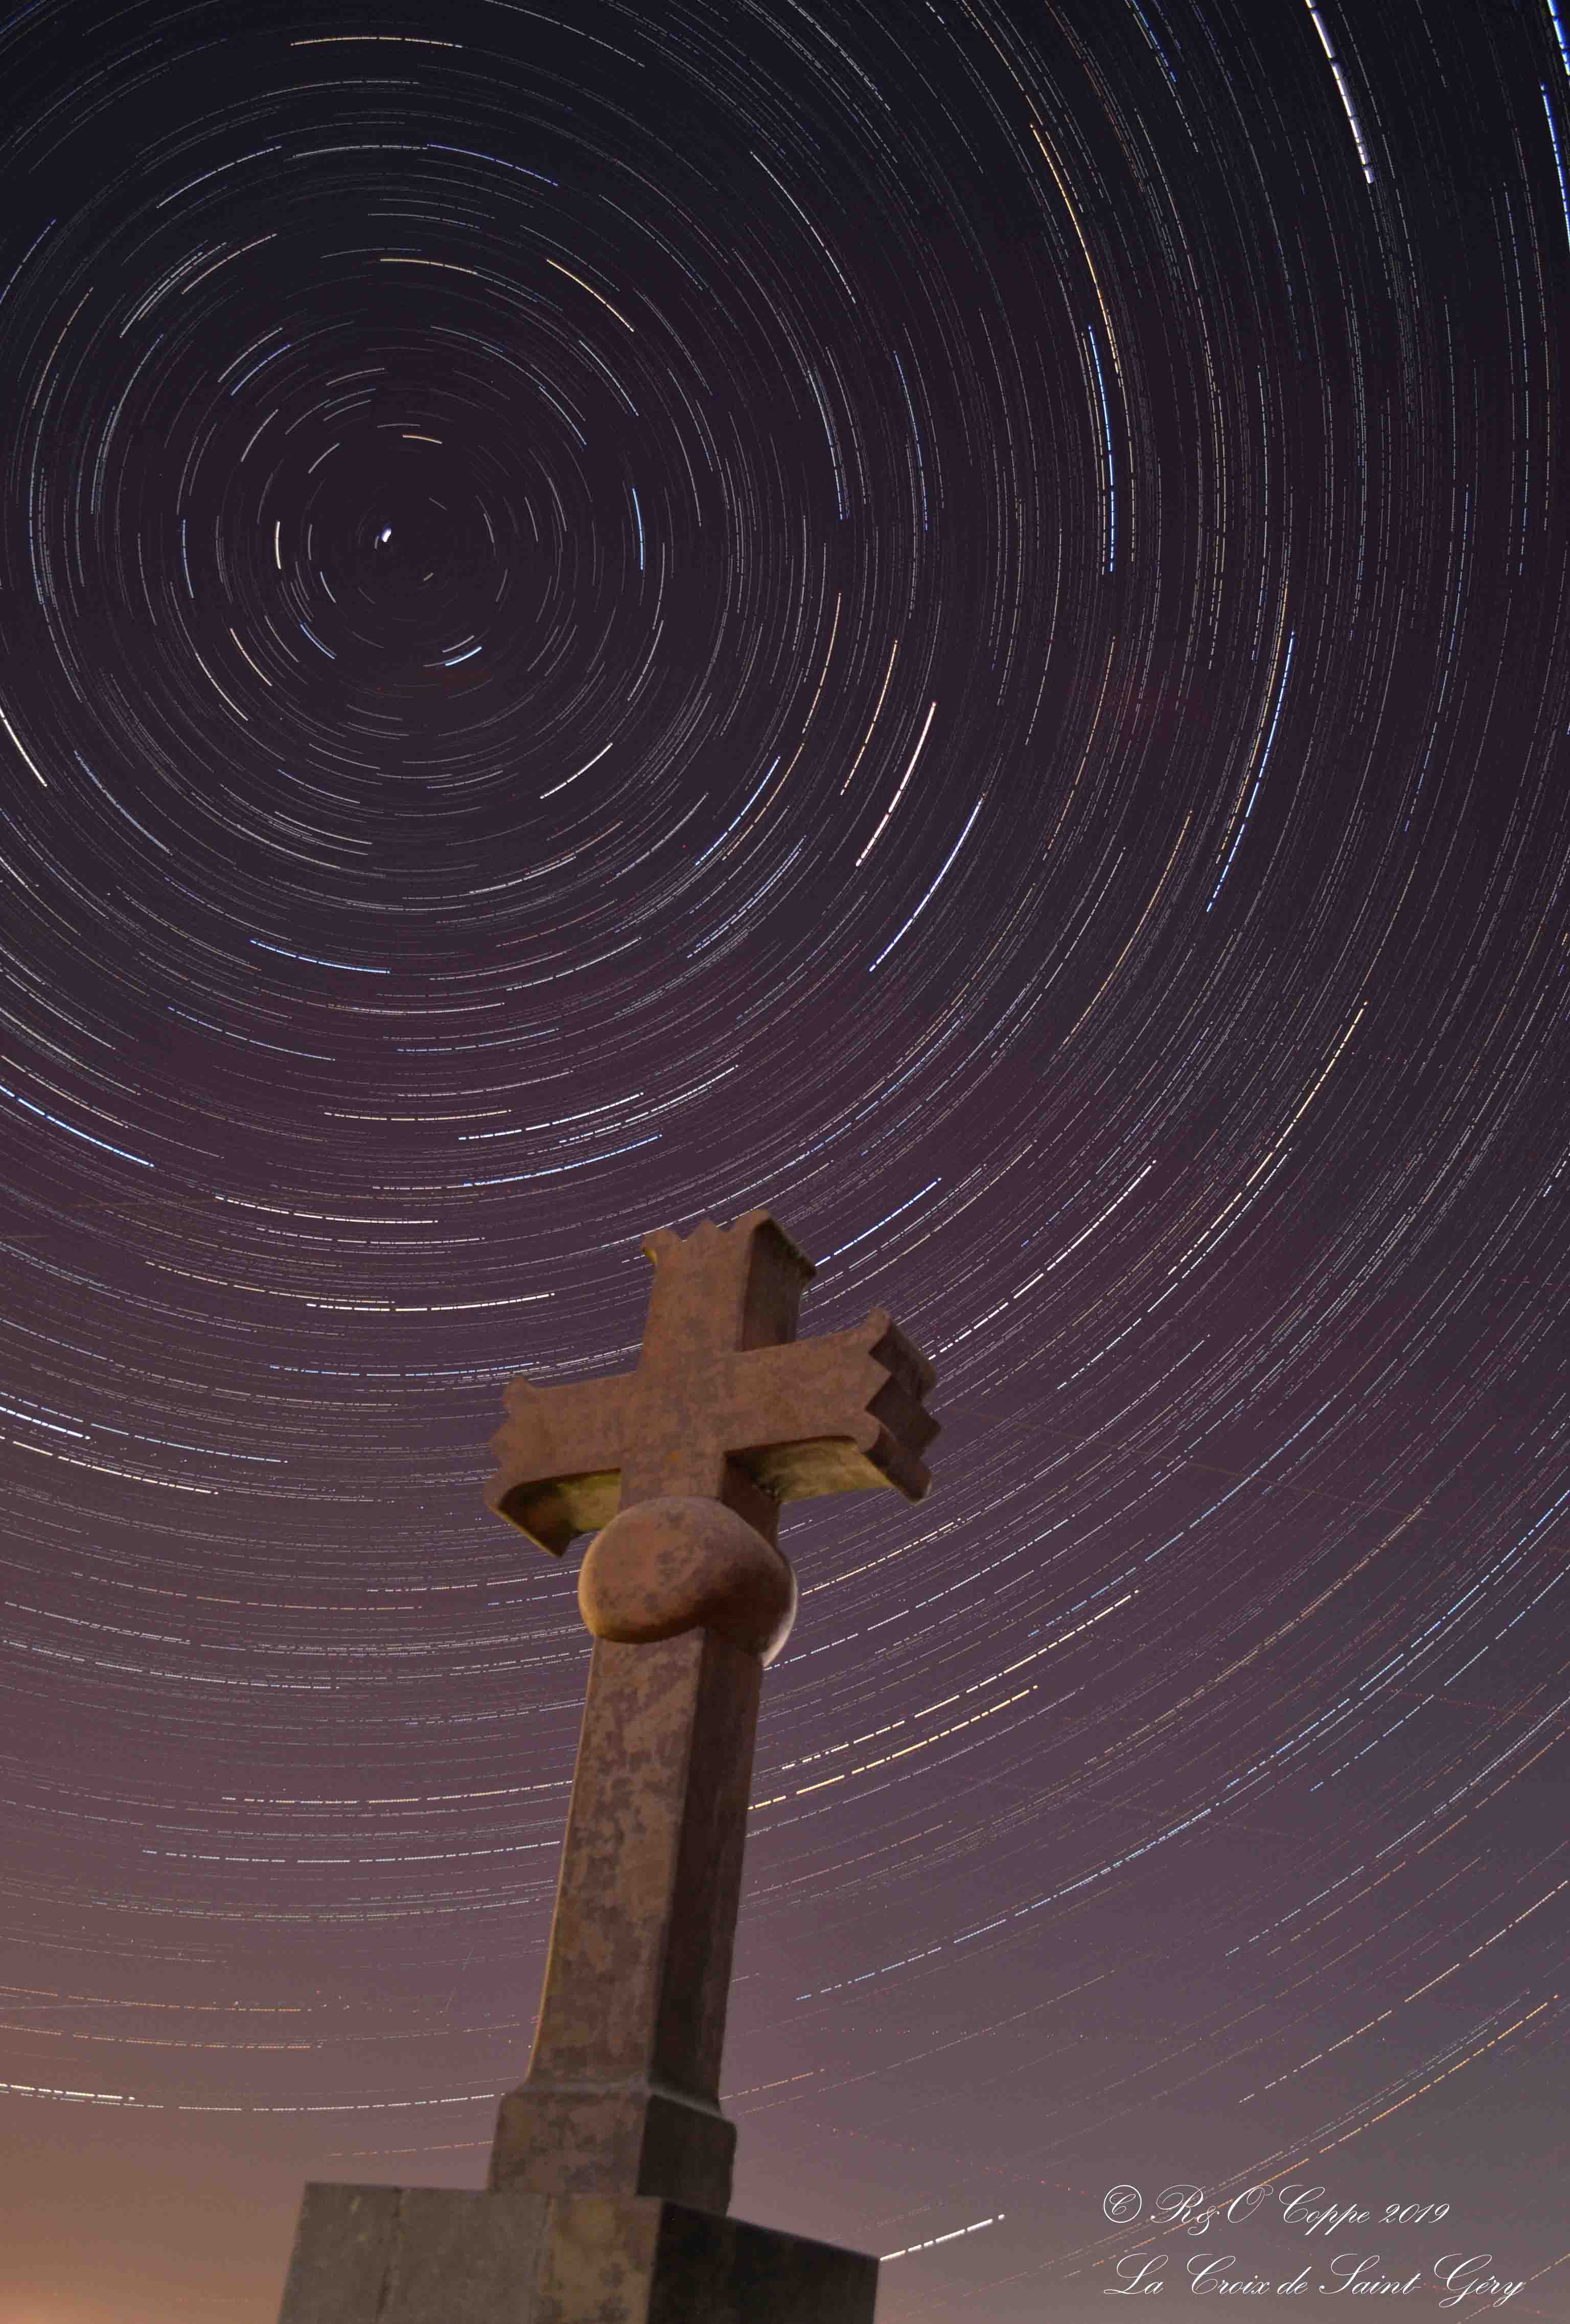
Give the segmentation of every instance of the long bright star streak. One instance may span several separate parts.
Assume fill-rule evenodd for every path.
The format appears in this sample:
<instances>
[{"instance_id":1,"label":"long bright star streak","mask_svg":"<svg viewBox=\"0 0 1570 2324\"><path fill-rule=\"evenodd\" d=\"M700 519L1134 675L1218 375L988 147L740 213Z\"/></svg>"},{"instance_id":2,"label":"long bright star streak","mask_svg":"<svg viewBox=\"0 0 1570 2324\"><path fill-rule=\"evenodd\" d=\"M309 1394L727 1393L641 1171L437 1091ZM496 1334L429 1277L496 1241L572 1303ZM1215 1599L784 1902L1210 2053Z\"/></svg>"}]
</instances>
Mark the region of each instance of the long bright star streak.
<instances>
[{"instance_id":1,"label":"long bright star streak","mask_svg":"<svg viewBox=\"0 0 1570 2324\"><path fill-rule=\"evenodd\" d=\"M5 713L0 710L0 724L4 725L7 735L29 769L42 786L48 788L47 779L42 774L21 741Z\"/></svg>"},{"instance_id":2,"label":"long bright star streak","mask_svg":"<svg viewBox=\"0 0 1570 2324\"><path fill-rule=\"evenodd\" d=\"M1372 185L1374 174L1371 160L1345 74L1337 55L1323 14L1316 0L1306 1L1335 82L1366 181Z\"/></svg>"},{"instance_id":3,"label":"long bright star streak","mask_svg":"<svg viewBox=\"0 0 1570 2324\"><path fill-rule=\"evenodd\" d=\"M898 806L913 772L931 726L937 705L935 699L929 706L914 750L889 805L868 842L855 860L856 869L860 869L871 854Z\"/></svg>"},{"instance_id":4,"label":"long bright star streak","mask_svg":"<svg viewBox=\"0 0 1570 2324\"><path fill-rule=\"evenodd\" d=\"M1102 420L1100 449L1104 469L1107 517L1105 569L1110 574L1115 570L1116 554L1116 495L1112 426L1099 352L1093 325L1086 324L1086 331L1094 364Z\"/></svg>"},{"instance_id":5,"label":"long bright star streak","mask_svg":"<svg viewBox=\"0 0 1570 2324\"><path fill-rule=\"evenodd\" d=\"M1205 908L1207 912L1213 908L1230 871L1247 826L1250 815L1260 790L1269 761L1284 699L1295 641L1294 632L1288 635L1274 711L1258 769L1235 834L1219 877Z\"/></svg>"},{"instance_id":6,"label":"long bright star streak","mask_svg":"<svg viewBox=\"0 0 1570 2324\"><path fill-rule=\"evenodd\" d=\"M871 964L872 972L877 969L914 925L931 900L960 851L981 810L984 799L978 798L958 837L935 879L915 908L896 934Z\"/></svg>"},{"instance_id":7,"label":"long bright star streak","mask_svg":"<svg viewBox=\"0 0 1570 2324\"><path fill-rule=\"evenodd\" d=\"M1541 94L1543 106L1551 140L1567 245L1570 245L1570 196L1567 192L1565 168L1552 106L1547 86L1541 85Z\"/></svg>"}]
</instances>

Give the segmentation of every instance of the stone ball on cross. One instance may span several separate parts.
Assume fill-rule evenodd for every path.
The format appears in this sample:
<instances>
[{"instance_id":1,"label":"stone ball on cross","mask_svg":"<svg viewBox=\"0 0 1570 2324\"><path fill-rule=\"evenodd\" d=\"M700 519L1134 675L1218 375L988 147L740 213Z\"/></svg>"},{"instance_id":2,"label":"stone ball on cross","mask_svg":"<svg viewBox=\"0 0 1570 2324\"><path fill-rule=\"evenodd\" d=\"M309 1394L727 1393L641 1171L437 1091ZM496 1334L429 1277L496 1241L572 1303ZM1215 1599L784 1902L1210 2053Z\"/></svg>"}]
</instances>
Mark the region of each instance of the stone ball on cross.
<instances>
[{"instance_id":1,"label":"stone ball on cross","mask_svg":"<svg viewBox=\"0 0 1570 2324\"><path fill-rule=\"evenodd\" d=\"M794 1572L787 1558L724 1502L706 1497L668 1494L640 1501L620 1511L595 1536L579 1572L578 1601L583 1619L595 1637L625 1643L650 1643L704 1627L769 1665L782 1648L795 1618L799 1596Z\"/></svg>"}]
</instances>

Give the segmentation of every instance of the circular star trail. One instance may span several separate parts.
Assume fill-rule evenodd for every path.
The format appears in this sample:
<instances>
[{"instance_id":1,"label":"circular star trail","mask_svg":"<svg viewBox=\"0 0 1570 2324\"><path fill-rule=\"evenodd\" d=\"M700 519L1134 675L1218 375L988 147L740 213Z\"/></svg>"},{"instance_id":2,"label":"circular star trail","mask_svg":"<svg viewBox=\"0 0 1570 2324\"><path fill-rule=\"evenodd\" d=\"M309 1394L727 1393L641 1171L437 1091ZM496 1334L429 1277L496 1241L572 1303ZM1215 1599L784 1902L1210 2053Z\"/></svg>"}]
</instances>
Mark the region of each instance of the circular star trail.
<instances>
[{"instance_id":1,"label":"circular star trail","mask_svg":"<svg viewBox=\"0 0 1570 2324\"><path fill-rule=\"evenodd\" d=\"M937 1491L919 1510L880 1494L790 1512L803 1611L765 1690L726 2074L742 2213L882 2254L885 2324L1097 2315L1166 2186L1300 2181L1371 2205L1448 2200L1452 2222L1358 2230L1402 2276L1464 2242L1552 2317L1570 1858L1565 1857L1567 643L1563 371L1570 267L1570 33L1553 0L1485 7L792 5L87 7L51 0L1 30L0 1151L3 1155L0 2121L22 2153L0 2324L272 2314L302 2179L477 2184L497 2096L526 2061L587 1660L574 1581L482 1506L502 1386L624 1370L642 1328L645 1230L770 1205L821 1264L805 1328L838 1329L883 1304L938 1364ZM1285 2280L1306 2255L1290 2221L1250 2214L1242 2260Z\"/></svg>"}]
</instances>

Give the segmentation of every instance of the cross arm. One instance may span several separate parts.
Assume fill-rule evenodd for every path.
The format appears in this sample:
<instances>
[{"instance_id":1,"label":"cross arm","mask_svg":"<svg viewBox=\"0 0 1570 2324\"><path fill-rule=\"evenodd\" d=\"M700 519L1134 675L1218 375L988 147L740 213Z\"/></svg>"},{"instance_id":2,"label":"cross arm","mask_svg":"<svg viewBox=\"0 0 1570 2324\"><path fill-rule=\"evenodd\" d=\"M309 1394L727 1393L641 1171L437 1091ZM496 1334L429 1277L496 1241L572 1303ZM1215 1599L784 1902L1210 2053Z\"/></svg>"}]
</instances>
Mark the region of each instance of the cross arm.
<instances>
[{"instance_id":1,"label":"cross arm","mask_svg":"<svg viewBox=\"0 0 1570 2324\"><path fill-rule=\"evenodd\" d=\"M734 1415L726 1430L727 1448L740 1467L779 1501L891 1484L913 1502L925 1497L931 1478L921 1456L940 1428L922 1402L937 1379L934 1369L881 1308L857 1327L785 1345L747 1351L729 1360L729 1397Z\"/></svg>"},{"instance_id":2,"label":"cross arm","mask_svg":"<svg viewBox=\"0 0 1570 2324\"><path fill-rule=\"evenodd\" d=\"M540 1546L559 1556L577 1533L595 1530L608 1523L618 1505L623 1452L628 1433L628 1380L614 1379L543 1387L515 1379L504 1391L505 1421L490 1443L500 1465L485 1489L488 1506L526 1532Z\"/></svg>"}]
</instances>

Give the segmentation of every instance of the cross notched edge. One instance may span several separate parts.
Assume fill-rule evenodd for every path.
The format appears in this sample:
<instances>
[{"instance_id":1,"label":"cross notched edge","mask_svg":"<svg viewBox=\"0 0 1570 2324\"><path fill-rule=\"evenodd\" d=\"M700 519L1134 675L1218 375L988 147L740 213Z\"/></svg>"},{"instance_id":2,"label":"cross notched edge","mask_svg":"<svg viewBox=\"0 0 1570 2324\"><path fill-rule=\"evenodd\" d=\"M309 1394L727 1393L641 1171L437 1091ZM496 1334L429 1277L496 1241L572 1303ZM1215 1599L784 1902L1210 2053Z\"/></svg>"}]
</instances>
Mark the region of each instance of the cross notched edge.
<instances>
[{"instance_id":1,"label":"cross notched edge","mask_svg":"<svg viewBox=\"0 0 1570 2324\"><path fill-rule=\"evenodd\" d=\"M727 1503L771 1541L781 1501L889 1484L918 1501L931 1481L921 1455L939 1427L922 1405L937 1377L930 1364L880 1308L852 1330L797 1342L796 1311L813 1267L766 1211L756 1210L725 1230L706 1220L686 1239L662 1229L642 1246L656 1266L647 1326L635 1370L612 1378L541 1388L519 1378L504 1391L508 1417L492 1443L501 1466L485 1490L488 1503L550 1552L560 1554L576 1534L602 1527L620 1508L665 1493L707 1495Z\"/></svg>"}]
</instances>

